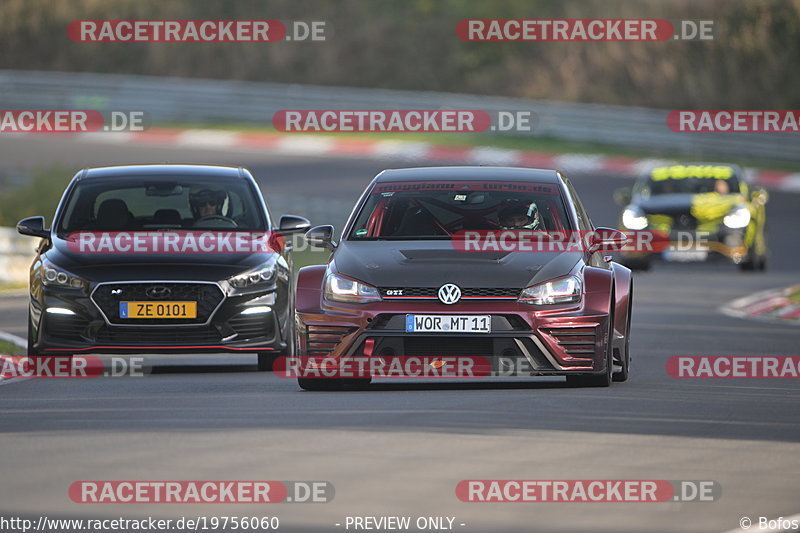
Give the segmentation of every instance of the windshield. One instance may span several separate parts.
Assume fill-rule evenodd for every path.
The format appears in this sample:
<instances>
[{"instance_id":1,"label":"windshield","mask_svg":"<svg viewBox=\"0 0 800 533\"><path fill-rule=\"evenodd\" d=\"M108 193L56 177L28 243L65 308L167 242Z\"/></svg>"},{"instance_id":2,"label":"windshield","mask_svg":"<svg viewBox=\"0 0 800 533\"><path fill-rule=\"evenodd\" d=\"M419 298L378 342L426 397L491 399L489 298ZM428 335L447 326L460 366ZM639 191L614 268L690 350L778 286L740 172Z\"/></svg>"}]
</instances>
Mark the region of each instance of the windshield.
<instances>
[{"instance_id":1,"label":"windshield","mask_svg":"<svg viewBox=\"0 0 800 533\"><path fill-rule=\"evenodd\" d=\"M352 240L385 239L405 240L410 239L450 239L456 233L469 230L487 230L520 229L548 231L562 231L570 229L562 198L557 187L547 184L484 182L436 182L432 183L394 183L378 184L372 191L353 226L348 238Z\"/></svg>"},{"instance_id":2,"label":"windshield","mask_svg":"<svg viewBox=\"0 0 800 533\"><path fill-rule=\"evenodd\" d=\"M653 170L649 176L638 184L638 192L646 198L652 196L667 194L697 194L708 193L729 194L740 193L739 180L732 168L727 166L701 165L691 165L687 166L677 165L669 167L661 167Z\"/></svg>"},{"instance_id":3,"label":"windshield","mask_svg":"<svg viewBox=\"0 0 800 533\"><path fill-rule=\"evenodd\" d=\"M58 229L60 235L77 231L148 231L184 229L263 231L266 225L254 192L247 181L235 179L222 180L218 177L171 176L167 177L131 177L93 178L79 182L70 197L61 217Z\"/></svg>"}]
</instances>

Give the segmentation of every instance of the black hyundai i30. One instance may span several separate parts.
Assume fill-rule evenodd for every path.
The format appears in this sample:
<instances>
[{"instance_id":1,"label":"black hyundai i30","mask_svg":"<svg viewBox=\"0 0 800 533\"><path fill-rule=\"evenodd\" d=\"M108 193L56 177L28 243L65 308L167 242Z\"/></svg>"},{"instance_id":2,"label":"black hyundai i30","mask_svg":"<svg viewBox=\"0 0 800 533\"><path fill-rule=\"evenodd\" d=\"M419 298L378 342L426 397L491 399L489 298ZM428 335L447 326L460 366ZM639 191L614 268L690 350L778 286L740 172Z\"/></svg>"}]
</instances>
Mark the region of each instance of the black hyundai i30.
<instances>
[{"instance_id":1,"label":"black hyundai i30","mask_svg":"<svg viewBox=\"0 0 800 533\"><path fill-rule=\"evenodd\" d=\"M294 296L290 235L305 231L310 223L302 217L284 215L275 227L254 177L244 168L197 165L133 165L85 169L78 172L69 184L57 208L51 229L45 229L44 217L31 217L18 222L17 229L21 234L42 238L30 271L30 302L28 320L28 350L30 355L101 353L204 353L257 352L260 370L269 370L276 356L293 352Z\"/></svg>"}]
</instances>

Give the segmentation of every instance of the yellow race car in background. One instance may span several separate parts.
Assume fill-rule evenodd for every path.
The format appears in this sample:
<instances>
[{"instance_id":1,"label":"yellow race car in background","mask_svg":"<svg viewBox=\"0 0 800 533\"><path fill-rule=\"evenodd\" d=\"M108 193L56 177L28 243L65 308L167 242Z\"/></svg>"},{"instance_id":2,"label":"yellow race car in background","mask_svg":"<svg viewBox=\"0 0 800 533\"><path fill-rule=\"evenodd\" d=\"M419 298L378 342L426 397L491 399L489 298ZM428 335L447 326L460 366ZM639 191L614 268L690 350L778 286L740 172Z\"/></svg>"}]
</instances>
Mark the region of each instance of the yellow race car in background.
<instances>
[{"instance_id":1,"label":"yellow race car in background","mask_svg":"<svg viewBox=\"0 0 800 533\"><path fill-rule=\"evenodd\" d=\"M766 208L768 193L761 188L751 187L744 181L742 169L736 165L724 164L692 163L658 167L638 179L632 189L626 187L615 192L615 201L624 207L620 217L619 228L627 232L650 231L661 245L656 247L638 246L627 247L621 253L620 261L631 269L648 270L655 257L668 261L688 262L722 258L739 265L742 270L765 270L768 254L766 231Z\"/></svg>"}]
</instances>

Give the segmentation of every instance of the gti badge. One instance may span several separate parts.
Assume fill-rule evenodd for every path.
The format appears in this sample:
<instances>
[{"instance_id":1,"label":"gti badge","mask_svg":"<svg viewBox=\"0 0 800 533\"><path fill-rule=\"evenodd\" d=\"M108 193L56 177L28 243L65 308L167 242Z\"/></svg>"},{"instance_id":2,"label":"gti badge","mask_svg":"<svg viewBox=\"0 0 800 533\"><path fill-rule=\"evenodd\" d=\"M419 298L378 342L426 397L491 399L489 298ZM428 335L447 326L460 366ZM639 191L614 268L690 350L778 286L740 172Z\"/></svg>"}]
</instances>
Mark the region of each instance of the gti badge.
<instances>
[{"instance_id":1,"label":"gti badge","mask_svg":"<svg viewBox=\"0 0 800 533\"><path fill-rule=\"evenodd\" d=\"M461 296L461 291L459 287L454 284L449 283L440 287L438 291L438 297L441 302L447 305L454 304L460 300Z\"/></svg>"},{"instance_id":2,"label":"gti badge","mask_svg":"<svg viewBox=\"0 0 800 533\"><path fill-rule=\"evenodd\" d=\"M147 296L153 299L164 299L170 297L171 291L168 287L162 286L154 286L148 288L145 292Z\"/></svg>"}]
</instances>

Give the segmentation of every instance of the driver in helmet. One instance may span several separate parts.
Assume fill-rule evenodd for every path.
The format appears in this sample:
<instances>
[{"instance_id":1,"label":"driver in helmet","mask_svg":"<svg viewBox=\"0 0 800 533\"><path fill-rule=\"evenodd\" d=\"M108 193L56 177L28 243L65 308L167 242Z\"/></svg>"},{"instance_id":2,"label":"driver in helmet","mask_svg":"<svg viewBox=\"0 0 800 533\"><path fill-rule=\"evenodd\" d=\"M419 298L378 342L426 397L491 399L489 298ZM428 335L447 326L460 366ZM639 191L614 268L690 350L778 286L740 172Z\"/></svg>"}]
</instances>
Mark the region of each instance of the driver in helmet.
<instances>
[{"instance_id":1,"label":"driver in helmet","mask_svg":"<svg viewBox=\"0 0 800 533\"><path fill-rule=\"evenodd\" d=\"M528 204L518 202L510 204L502 209L499 214L499 220L500 226L504 229L529 229L536 230L540 229L541 224L539 211L535 201Z\"/></svg>"},{"instance_id":2,"label":"driver in helmet","mask_svg":"<svg viewBox=\"0 0 800 533\"><path fill-rule=\"evenodd\" d=\"M223 191L207 189L203 189L189 194L189 200L191 211L196 220L206 217L216 215L222 215L222 209L225 198L225 194Z\"/></svg>"}]
</instances>

